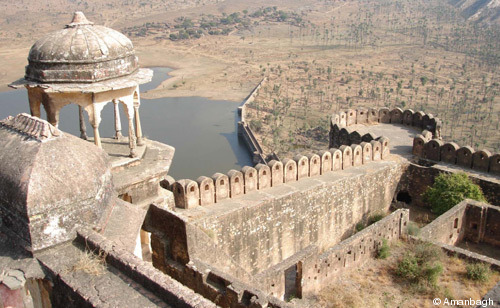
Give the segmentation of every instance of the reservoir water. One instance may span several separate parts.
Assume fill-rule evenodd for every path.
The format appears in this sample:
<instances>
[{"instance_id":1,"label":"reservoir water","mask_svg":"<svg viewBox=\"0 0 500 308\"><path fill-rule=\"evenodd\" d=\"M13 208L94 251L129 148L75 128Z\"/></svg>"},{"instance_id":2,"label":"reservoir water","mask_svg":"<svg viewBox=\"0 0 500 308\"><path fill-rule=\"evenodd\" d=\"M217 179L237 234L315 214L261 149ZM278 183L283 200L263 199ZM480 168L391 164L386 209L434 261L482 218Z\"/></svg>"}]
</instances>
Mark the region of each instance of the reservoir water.
<instances>
[{"instance_id":1,"label":"reservoir water","mask_svg":"<svg viewBox=\"0 0 500 308\"><path fill-rule=\"evenodd\" d=\"M203 175L210 176L216 172L226 172L231 169L238 169L245 165L253 165L252 160L244 143L239 140L237 134L237 123L238 119L237 108L241 102L217 100L210 100L200 97L170 97L154 99L142 99L140 111L143 132L146 137L175 147L176 151L169 174L176 179L186 178L195 180L199 176ZM20 89L0 93L0 119L23 112L29 113L29 107L26 89ZM77 105L67 105L61 110L59 128L64 131L79 136L78 109ZM102 112L102 121L100 127L100 133L102 137L110 137L114 135L113 104L108 103ZM169 77L168 73L172 69L159 67L153 68L154 74L152 81L141 86L141 93L154 89ZM127 135L128 129L127 121L121 108L122 132ZM87 134L92 137L92 130L87 120ZM42 118L46 117L42 106Z\"/></svg>"}]
</instances>

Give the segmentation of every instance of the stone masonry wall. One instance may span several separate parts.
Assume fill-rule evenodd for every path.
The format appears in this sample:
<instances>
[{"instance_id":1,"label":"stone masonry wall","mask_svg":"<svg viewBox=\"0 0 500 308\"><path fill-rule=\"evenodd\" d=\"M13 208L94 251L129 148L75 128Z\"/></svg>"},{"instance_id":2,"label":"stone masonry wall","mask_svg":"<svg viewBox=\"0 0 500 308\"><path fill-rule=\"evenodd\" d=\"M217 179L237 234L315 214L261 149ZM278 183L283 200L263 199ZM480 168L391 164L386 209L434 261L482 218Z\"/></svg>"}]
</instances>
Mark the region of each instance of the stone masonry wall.
<instances>
[{"instance_id":1,"label":"stone masonry wall","mask_svg":"<svg viewBox=\"0 0 500 308\"><path fill-rule=\"evenodd\" d=\"M379 109L375 108L369 109L351 109L333 114L331 117L329 139L330 143L329 148L338 147L342 145L350 145L354 143L360 143L361 141L370 142L376 138L370 132L362 136L356 131L348 127L357 124L367 124L371 125L381 123L402 124L421 129L430 133L432 138L440 139L442 123L439 118L435 118L432 114L426 114L421 111L415 112L411 109L403 110L399 108L390 109L385 107Z\"/></svg>"},{"instance_id":2,"label":"stone masonry wall","mask_svg":"<svg viewBox=\"0 0 500 308\"><path fill-rule=\"evenodd\" d=\"M336 245L315 258L308 258L303 261L302 270L302 291L304 296L316 294L325 284L335 279L340 277L345 270L362 266L368 259L376 257L378 250L386 239L389 242L400 239L406 232L406 227L409 220L409 210L405 209L401 209L396 211L383 219L371 225L347 239Z\"/></svg>"},{"instance_id":3,"label":"stone masonry wall","mask_svg":"<svg viewBox=\"0 0 500 308\"><path fill-rule=\"evenodd\" d=\"M409 220L409 210L405 209L401 209L396 211L388 216L366 228L322 253L319 256L316 245L312 245L256 276L256 278L261 284L262 289L279 298L283 298L285 291L285 271L293 266L297 266L299 284L298 297L305 297L316 294L321 288L341 275L343 271L354 267L358 267L371 258L375 257L384 239L388 241L397 240L406 233L406 227Z\"/></svg>"},{"instance_id":4,"label":"stone masonry wall","mask_svg":"<svg viewBox=\"0 0 500 308\"><path fill-rule=\"evenodd\" d=\"M420 234L423 239L430 239L445 244L454 245L460 242L466 235L466 227L468 205L467 201L463 201L454 207L438 217L432 222L421 229Z\"/></svg>"},{"instance_id":5,"label":"stone masonry wall","mask_svg":"<svg viewBox=\"0 0 500 308\"><path fill-rule=\"evenodd\" d=\"M319 177L283 184L279 187L268 189L264 195L255 195L260 201L250 203L242 208L233 208L229 202L226 210L218 209L216 215L205 215L192 222L210 233L221 248L248 272L255 274L281 262L312 244L318 245L320 253L350 236L353 232L355 224L374 213L387 213L403 168L401 164L393 162L378 163L350 169L341 173L330 173Z\"/></svg>"},{"instance_id":6,"label":"stone masonry wall","mask_svg":"<svg viewBox=\"0 0 500 308\"><path fill-rule=\"evenodd\" d=\"M500 153L493 154L487 150L476 150L468 146L460 146L453 142L444 143L443 141L436 139L431 139L430 135L419 134L414 138L412 151L415 156L434 161L439 161L461 167L467 169L471 169L482 172L488 172L495 175L500 175Z\"/></svg>"},{"instance_id":7,"label":"stone masonry wall","mask_svg":"<svg viewBox=\"0 0 500 308\"><path fill-rule=\"evenodd\" d=\"M484 203L472 200L464 200L423 228L420 233L423 239L448 245L455 245L465 239L477 243L482 242L490 244L494 246L500 246L500 207L494 206Z\"/></svg>"}]
</instances>

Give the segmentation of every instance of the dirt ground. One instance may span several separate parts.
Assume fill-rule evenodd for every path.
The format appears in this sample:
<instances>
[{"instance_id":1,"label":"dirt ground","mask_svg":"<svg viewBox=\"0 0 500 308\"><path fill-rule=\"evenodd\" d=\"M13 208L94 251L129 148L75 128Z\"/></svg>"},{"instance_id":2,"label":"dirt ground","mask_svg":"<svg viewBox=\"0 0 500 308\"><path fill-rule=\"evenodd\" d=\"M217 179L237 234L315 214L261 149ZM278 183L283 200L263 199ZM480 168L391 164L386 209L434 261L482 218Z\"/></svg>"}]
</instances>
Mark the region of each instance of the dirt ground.
<instances>
[{"instance_id":1,"label":"dirt ground","mask_svg":"<svg viewBox=\"0 0 500 308\"><path fill-rule=\"evenodd\" d=\"M494 270L488 281L484 282L477 282L467 279L464 260L453 257L445 257L442 261L444 270L438 282L439 288L423 292L419 291L396 275L395 270L398 262L408 250L413 248L407 243L401 241L393 244L390 250L391 254L386 260L372 259L360 268L353 269L349 272L342 275L341 279L332 282L321 291L316 298L307 299L311 307L335 307L342 308L371 307L375 308L384 307L435 307L432 300L436 298L445 299L469 299L480 300L500 279L500 274Z\"/></svg>"}]
</instances>

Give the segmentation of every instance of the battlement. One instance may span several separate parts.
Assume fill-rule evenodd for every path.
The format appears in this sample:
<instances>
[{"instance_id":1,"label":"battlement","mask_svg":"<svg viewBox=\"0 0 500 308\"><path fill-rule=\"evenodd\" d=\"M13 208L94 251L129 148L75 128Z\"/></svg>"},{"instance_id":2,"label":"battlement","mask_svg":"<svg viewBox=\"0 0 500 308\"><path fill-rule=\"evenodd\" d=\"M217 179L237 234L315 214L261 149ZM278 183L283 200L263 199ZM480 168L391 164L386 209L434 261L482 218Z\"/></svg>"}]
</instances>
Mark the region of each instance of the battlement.
<instances>
[{"instance_id":1,"label":"battlement","mask_svg":"<svg viewBox=\"0 0 500 308\"><path fill-rule=\"evenodd\" d=\"M453 142L449 142L445 143L441 140L437 139L432 139L432 134L425 130L414 138L412 152L417 157L435 161L441 161L447 163L456 165L461 167L494 174L500 174L500 154L493 154L489 151L485 149L481 150L476 150L469 146L460 146Z\"/></svg>"},{"instance_id":2,"label":"battlement","mask_svg":"<svg viewBox=\"0 0 500 308\"><path fill-rule=\"evenodd\" d=\"M186 209L198 206L207 206L229 198L236 198L241 195L257 190L262 190L286 183L298 181L302 179L318 176L335 171L363 165L373 161L378 161L387 159L390 153L389 146L389 138L381 137L376 140L349 145L343 145L338 148L333 148L315 153L310 153L306 155L298 155L291 159L286 159L282 161L272 160L266 164L258 164L254 167L246 166L239 171L232 169L227 174L216 173L211 177L201 176L196 181L187 179L175 181L172 178L166 188L174 192L175 207Z\"/></svg>"},{"instance_id":3,"label":"battlement","mask_svg":"<svg viewBox=\"0 0 500 308\"><path fill-rule=\"evenodd\" d=\"M19 133L37 141L41 142L49 140L58 137L62 135L61 131L46 121L37 117L32 116L25 113L21 113L14 117L10 116L0 121L0 126L13 130Z\"/></svg>"},{"instance_id":4,"label":"battlement","mask_svg":"<svg viewBox=\"0 0 500 308\"><path fill-rule=\"evenodd\" d=\"M367 109L363 108L355 109L351 109L335 113L331 116L331 131L336 126L339 130L357 124L374 124L381 123L402 124L431 132L434 138L440 139L442 123L440 119L430 114L426 114L422 111L418 111L416 112L411 109L402 110L401 108L395 108L391 110L388 108L384 107L382 108L375 108Z\"/></svg>"}]
</instances>

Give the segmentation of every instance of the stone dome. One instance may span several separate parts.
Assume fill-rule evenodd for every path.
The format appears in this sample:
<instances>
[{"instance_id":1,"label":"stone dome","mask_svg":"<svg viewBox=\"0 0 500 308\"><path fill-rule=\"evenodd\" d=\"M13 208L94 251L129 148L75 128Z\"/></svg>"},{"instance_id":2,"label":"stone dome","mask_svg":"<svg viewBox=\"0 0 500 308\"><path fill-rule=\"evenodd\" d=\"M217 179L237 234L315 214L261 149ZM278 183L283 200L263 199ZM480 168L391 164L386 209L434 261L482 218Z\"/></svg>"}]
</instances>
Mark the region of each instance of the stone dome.
<instances>
[{"instance_id":1,"label":"stone dome","mask_svg":"<svg viewBox=\"0 0 500 308\"><path fill-rule=\"evenodd\" d=\"M115 198L115 194L110 164L106 153L92 144L69 134L63 133L46 121L26 114L21 114L0 121L0 188L0 229L18 239L19 244L31 251L37 251L74 238L76 228L84 225L97 226L102 215Z\"/></svg>"},{"instance_id":2,"label":"stone dome","mask_svg":"<svg viewBox=\"0 0 500 308\"><path fill-rule=\"evenodd\" d=\"M71 23L61 30L50 33L35 43L30 50L28 58L29 63L26 67L25 79L43 83L91 83L129 75L138 70L138 62L132 42L123 34L112 29L89 22L82 12L76 12Z\"/></svg>"}]
</instances>

